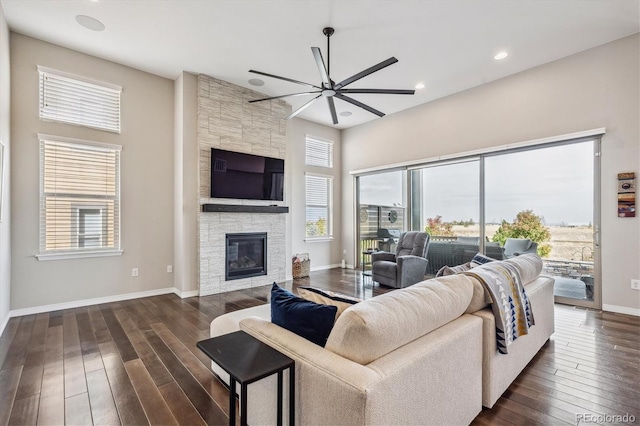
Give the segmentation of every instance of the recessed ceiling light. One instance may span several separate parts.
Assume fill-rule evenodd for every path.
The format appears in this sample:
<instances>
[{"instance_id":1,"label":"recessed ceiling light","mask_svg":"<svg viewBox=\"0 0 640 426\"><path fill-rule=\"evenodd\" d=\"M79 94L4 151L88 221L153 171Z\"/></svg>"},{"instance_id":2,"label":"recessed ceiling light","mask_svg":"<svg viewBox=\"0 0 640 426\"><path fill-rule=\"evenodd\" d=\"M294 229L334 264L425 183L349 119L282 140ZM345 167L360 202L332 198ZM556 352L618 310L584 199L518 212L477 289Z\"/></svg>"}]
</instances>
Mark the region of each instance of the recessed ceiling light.
<instances>
[{"instance_id":1,"label":"recessed ceiling light","mask_svg":"<svg viewBox=\"0 0 640 426\"><path fill-rule=\"evenodd\" d=\"M416 83L415 89L419 90L425 88L425 84L423 83L418 83L417 85Z\"/></svg>"},{"instance_id":2,"label":"recessed ceiling light","mask_svg":"<svg viewBox=\"0 0 640 426\"><path fill-rule=\"evenodd\" d=\"M249 84L253 85L254 86L262 86L265 84L263 80L255 78L248 80Z\"/></svg>"},{"instance_id":3,"label":"recessed ceiling light","mask_svg":"<svg viewBox=\"0 0 640 426\"><path fill-rule=\"evenodd\" d=\"M494 56L494 59L499 60L506 58L508 55L509 54L505 51L502 51L500 52Z\"/></svg>"},{"instance_id":4,"label":"recessed ceiling light","mask_svg":"<svg viewBox=\"0 0 640 426\"><path fill-rule=\"evenodd\" d=\"M106 28L104 24L98 20L89 16L83 15L77 15L76 20L80 25L90 30L95 31L102 31Z\"/></svg>"},{"instance_id":5,"label":"recessed ceiling light","mask_svg":"<svg viewBox=\"0 0 640 426\"><path fill-rule=\"evenodd\" d=\"M348 111L343 111L339 113L339 115L344 117L348 117L352 115L352 112Z\"/></svg>"}]
</instances>

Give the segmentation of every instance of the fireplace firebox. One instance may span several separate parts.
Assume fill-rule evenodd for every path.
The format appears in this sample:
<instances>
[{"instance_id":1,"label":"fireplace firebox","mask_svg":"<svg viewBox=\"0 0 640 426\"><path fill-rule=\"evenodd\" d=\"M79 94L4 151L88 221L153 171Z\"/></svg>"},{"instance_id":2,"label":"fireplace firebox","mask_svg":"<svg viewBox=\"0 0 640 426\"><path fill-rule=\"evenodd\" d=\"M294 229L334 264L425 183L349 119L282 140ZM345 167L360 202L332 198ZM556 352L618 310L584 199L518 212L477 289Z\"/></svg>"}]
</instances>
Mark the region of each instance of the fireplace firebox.
<instances>
[{"instance_id":1,"label":"fireplace firebox","mask_svg":"<svg viewBox=\"0 0 640 426\"><path fill-rule=\"evenodd\" d=\"M267 274L267 233L234 233L232 234L226 234L226 248L225 281L234 280L263 275Z\"/></svg>"}]
</instances>

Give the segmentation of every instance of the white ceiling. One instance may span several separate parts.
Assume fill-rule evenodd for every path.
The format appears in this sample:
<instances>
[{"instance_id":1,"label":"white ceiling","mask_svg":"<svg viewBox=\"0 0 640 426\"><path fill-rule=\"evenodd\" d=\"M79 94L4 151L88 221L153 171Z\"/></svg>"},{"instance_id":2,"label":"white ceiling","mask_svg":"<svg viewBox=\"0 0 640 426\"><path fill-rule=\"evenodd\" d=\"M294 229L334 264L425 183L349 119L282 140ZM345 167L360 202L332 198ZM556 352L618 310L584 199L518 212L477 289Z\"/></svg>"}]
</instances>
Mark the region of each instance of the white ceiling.
<instances>
[{"instance_id":1,"label":"white ceiling","mask_svg":"<svg viewBox=\"0 0 640 426\"><path fill-rule=\"evenodd\" d=\"M436 1L222 0L102 0L98 1L48 0L0 0L11 30L172 79L182 71L205 74L273 96L304 91L307 87L265 77L265 86L256 88L248 84L249 79L259 77L247 71L253 69L319 85L320 79L310 47L321 47L326 62L326 39L322 33L322 27L331 26L337 31L331 39L331 77L337 82L395 55L399 62L352 84L349 88L412 89L419 81L427 85L415 95L351 95L362 102L390 114L537 66L640 31L640 0L440 0ZM351 117L339 117L339 128L346 128L378 117L336 98L336 111L352 111ZM332 125L328 107L322 98L299 116L326 125ZM76 23L75 15L88 15L101 21L107 28L101 32L90 31ZM295 109L306 102L311 96L285 98ZM502 49L510 55L500 62L492 57Z\"/></svg>"}]
</instances>

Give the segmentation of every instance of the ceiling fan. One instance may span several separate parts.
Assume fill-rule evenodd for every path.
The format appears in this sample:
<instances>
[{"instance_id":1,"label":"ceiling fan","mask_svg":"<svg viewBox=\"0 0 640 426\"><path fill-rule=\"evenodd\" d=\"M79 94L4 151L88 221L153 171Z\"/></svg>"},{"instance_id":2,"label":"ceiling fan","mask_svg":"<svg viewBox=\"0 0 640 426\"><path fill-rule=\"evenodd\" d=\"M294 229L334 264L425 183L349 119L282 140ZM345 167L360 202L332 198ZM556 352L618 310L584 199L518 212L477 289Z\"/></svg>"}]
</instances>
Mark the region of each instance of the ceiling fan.
<instances>
[{"instance_id":1,"label":"ceiling fan","mask_svg":"<svg viewBox=\"0 0 640 426\"><path fill-rule=\"evenodd\" d=\"M293 118L313 103L317 98L326 97L332 118L333 124L339 124L334 103L334 97L352 104L381 117L386 114L352 98L346 94L390 94L413 95L416 90L382 89L350 89L345 87L354 82L397 62L396 58L392 57L337 83L330 78L330 37L334 34L334 29L330 27L323 28L323 33L327 38L327 63L326 67L319 47L311 47L322 81L319 86L280 76L254 70L249 70L249 72L290 82L310 87L315 90L253 100L249 103L259 102L293 96L312 95L317 95L290 114L287 119Z\"/></svg>"}]
</instances>

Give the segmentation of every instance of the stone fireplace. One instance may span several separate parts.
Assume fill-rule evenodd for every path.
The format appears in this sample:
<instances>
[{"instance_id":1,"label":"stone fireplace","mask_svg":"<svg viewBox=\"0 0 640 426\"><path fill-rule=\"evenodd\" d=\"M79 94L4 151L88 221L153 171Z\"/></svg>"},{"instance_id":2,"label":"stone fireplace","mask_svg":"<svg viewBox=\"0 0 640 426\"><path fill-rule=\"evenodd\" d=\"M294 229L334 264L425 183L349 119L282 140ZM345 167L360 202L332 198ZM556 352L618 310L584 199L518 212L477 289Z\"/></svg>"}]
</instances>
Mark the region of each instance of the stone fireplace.
<instances>
[{"instance_id":1,"label":"stone fireplace","mask_svg":"<svg viewBox=\"0 0 640 426\"><path fill-rule=\"evenodd\" d=\"M285 281L287 268L286 241L286 212L276 212L280 207L285 206L287 196L285 187L285 202L276 202L276 208L273 201L218 199L210 199L210 164L212 147L226 150L284 159L287 151L287 117L292 107L282 100L276 100L249 104L249 100L265 96L245 88L204 75L198 75L198 109L197 120L199 204L203 207L198 216L199 242L198 247L199 273L198 275L200 296L267 285L272 283ZM229 253L227 235L257 233L265 235L263 267L253 266L253 262L258 263L259 244L235 240ZM228 255L237 256L237 269L229 274L228 267L232 261ZM222 209L208 208L219 204Z\"/></svg>"}]
</instances>

